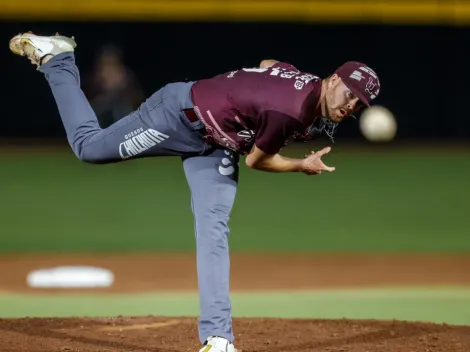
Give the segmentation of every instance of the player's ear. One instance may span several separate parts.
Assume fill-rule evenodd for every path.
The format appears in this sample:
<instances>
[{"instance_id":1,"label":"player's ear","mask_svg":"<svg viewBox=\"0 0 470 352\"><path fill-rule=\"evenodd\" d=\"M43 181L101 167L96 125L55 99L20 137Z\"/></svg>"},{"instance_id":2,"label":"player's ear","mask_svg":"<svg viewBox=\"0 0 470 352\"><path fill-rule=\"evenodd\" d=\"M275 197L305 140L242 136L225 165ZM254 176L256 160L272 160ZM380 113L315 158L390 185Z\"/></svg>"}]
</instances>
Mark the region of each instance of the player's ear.
<instances>
[{"instance_id":1,"label":"player's ear","mask_svg":"<svg viewBox=\"0 0 470 352\"><path fill-rule=\"evenodd\" d=\"M328 79L328 88L334 87L338 82L339 78L340 79L338 75L335 73L331 75Z\"/></svg>"}]
</instances>

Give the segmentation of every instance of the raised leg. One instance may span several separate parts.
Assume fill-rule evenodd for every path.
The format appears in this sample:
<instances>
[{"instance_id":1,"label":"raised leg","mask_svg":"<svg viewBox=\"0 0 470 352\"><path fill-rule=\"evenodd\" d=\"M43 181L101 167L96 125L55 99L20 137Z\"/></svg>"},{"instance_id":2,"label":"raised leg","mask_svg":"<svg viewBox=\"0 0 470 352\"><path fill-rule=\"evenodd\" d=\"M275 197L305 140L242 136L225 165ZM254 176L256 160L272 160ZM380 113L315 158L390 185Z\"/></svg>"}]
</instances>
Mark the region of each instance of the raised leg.
<instances>
[{"instance_id":1,"label":"raised leg","mask_svg":"<svg viewBox=\"0 0 470 352\"><path fill-rule=\"evenodd\" d=\"M139 109L105 129L101 129L96 116L80 86L80 77L73 53L67 51L52 58L39 69L44 73L54 96L67 136L68 141L74 152L80 160L91 163L109 163L150 156L161 156L198 155L204 152L207 147L199 134L184 123L181 102L183 96L187 95L189 100L190 83L173 84L170 88L164 87L151 96Z\"/></svg>"}]
</instances>

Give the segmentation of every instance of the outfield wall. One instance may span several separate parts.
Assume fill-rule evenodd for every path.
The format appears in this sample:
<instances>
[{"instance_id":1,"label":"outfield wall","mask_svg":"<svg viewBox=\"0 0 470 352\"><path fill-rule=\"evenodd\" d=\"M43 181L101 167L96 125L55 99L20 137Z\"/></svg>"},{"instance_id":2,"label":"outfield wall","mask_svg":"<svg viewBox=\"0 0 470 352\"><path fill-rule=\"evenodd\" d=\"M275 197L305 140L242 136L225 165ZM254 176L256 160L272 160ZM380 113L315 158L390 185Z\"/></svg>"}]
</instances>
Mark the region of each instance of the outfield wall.
<instances>
[{"instance_id":1,"label":"outfield wall","mask_svg":"<svg viewBox=\"0 0 470 352\"><path fill-rule=\"evenodd\" d=\"M377 71L382 81L382 91L375 103L388 107L398 119L398 138L470 139L470 120L464 110L467 98L467 78L470 74L465 48L470 45L470 29L467 25L470 14L470 3L465 1L249 1L148 1L86 0L75 3L60 0L34 1L1 0L0 5L0 39L6 44L12 35L28 30L46 34L61 33L75 36L78 43L76 56L83 78L90 74L101 46L111 43L122 49L127 64L135 72L146 97L168 82L201 79L242 67L257 66L262 59L271 58L290 62L303 70L325 77L346 60L364 61ZM63 137L63 129L46 80L23 60L10 54L5 44L0 64L8 69L3 71L0 91L4 101L2 126L0 137ZM343 123L337 137L361 139L356 123L352 120Z\"/></svg>"}]
</instances>

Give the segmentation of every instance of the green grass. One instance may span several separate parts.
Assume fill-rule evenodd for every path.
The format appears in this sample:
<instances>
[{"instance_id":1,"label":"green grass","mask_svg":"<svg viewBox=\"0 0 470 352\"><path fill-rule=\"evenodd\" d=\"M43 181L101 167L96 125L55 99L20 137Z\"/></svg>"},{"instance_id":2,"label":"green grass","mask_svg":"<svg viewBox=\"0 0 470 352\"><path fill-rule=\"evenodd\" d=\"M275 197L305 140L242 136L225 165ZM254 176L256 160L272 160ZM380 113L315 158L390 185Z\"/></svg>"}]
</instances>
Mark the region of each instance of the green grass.
<instances>
[{"instance_id":1,"label":"green grass","mask_svg":"<svg viewBox=\"0 0 470 352\"><path fill-rule=\"evenodd\" d=\"M421 288L391 289L374 289L300 292L232 293L233 313L234 317L269 317L339 319L343 318L360 319L393 319L413 321L422 321L460 325L470 325L470 289L458 288ZM149 293L132 295L94 295L90 294L70 295L38 295L0 294L0 316L4 318L25 317L54 317L87 316L94 317L124 315L187 316L199 316L198 299L195 293Z\"/></svg>"},{"instance_id":2,"label":"green grass","mask_svg":"<svg viewBox=\"0 0 470 352\"><path fill-rule=\"evenodd\" d=\"M470 251L470 226L468 215L470 152L397 150L379 148L375 150L349 151L345 148L336 148L324 161L338 167L335 173L312 177L296 174L271 174L249 170L242 164L239 189L230 224L232 250L243 251ZM152 158L111 165L98 166L81 163L66 148L65 151L20 153L4 152L0 155L2 208L0 219L2 239L0 251L88 251L141 250L184 251L194 249L193 222L189 199L190 195L179 158ZM291 153L301 157L308 149L304 147L292 149Z\"/></svg>"}]
</instances>

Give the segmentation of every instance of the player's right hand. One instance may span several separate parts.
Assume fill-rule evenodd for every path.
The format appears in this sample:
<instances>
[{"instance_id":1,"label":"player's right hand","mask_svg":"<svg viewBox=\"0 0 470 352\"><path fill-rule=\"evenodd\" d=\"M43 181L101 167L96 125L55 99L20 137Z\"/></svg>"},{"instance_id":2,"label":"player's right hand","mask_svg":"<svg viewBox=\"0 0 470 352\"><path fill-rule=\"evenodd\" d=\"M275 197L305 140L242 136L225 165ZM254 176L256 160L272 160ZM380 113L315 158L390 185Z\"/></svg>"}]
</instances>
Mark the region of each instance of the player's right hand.
<instances>
[{"instance_id":1,"label":"player's right hand","mask_svg":"<svg viewBox=\"0 0 470 352\"><path fill-rule=\"evenodd\" d=\"M322 156L330 152L331 147L326 147L321 150L317 152L312 151L310 154L305 156L302 163L302 172L308 175L316 175L320 174L324 171L331 172L335 171L335 167L326 166L321 159Z\"/></svg>"}]
</instances>

